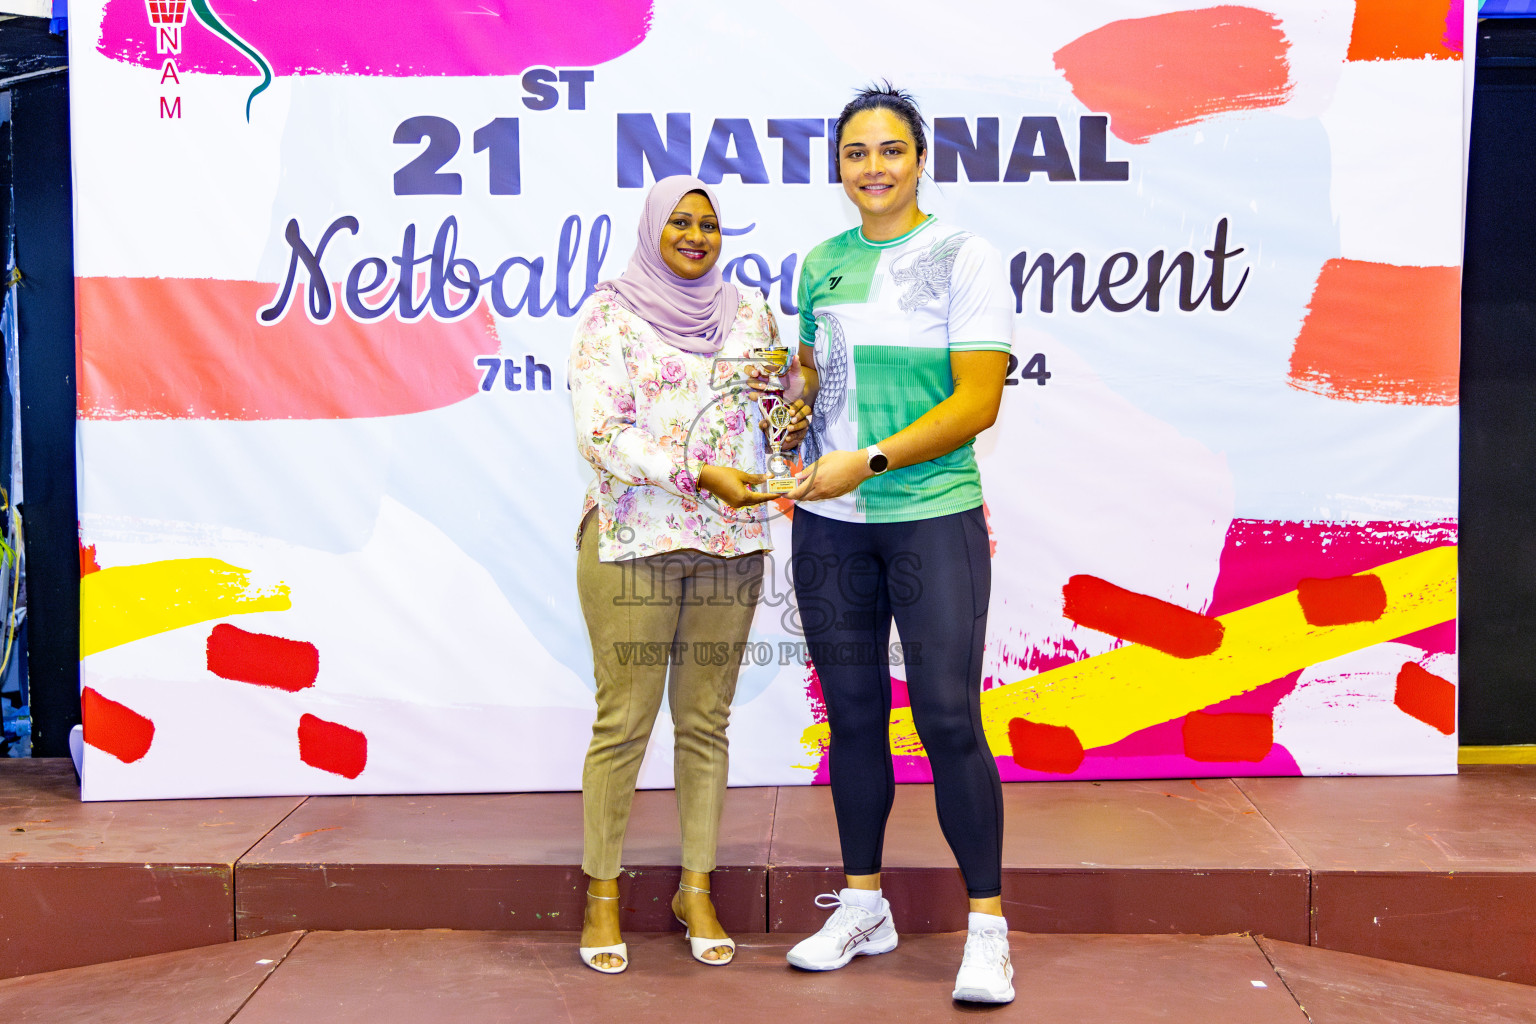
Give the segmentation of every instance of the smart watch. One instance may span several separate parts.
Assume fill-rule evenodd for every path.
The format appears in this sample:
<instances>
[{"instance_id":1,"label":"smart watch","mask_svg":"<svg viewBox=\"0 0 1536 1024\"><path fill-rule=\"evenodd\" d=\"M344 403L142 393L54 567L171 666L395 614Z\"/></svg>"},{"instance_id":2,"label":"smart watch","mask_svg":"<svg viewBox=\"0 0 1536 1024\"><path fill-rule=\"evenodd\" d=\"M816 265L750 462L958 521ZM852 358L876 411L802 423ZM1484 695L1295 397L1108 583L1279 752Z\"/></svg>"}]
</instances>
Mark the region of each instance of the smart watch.
<instances>
[{"instance_id":1,"label":"smart watch","mask_svg":"<svg viewBox=\"0 0 1536 1024\"><path fill-rule=\"evenodd\" d=\"M872 444L865 449L868 466L873 475L878 475L885 473L889 467L889 459L876 445Z\"/></svg>"}]
</instances>

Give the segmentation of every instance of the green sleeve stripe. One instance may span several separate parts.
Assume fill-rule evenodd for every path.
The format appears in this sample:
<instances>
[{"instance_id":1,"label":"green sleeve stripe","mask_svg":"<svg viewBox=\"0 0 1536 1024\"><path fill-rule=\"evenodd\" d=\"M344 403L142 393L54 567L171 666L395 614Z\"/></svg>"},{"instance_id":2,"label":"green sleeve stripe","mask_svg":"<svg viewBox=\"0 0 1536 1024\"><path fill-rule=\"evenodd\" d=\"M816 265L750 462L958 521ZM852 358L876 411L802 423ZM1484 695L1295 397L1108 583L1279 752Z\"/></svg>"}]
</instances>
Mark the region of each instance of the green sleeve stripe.
<instances>
[{"instance_id":1,"label":"green sleeve stripe","mask_svg":"<svg viewBox=\"0 0 1536 1024\"><path fill-rule=\"evenodd\" d=\"M994 351L1006 353L1011 352L1011 343L1000 341L972 341L970 342L951 342L948 347L952 351Z\"/></svg>"},{"instance_id":2,"label":"green sleeve stripe","mask_svg":"<svg viewBox=\"0 0 1536 1024\"><path fill-rule=\"evenodd\" d=\"M814 345L815 323L811 308L812 304L812 275L807 266L803 265L797 292L798 316L798 333L801 344ZM807 263L811 262L808 255Z\"/></svg>"}]
</instances>

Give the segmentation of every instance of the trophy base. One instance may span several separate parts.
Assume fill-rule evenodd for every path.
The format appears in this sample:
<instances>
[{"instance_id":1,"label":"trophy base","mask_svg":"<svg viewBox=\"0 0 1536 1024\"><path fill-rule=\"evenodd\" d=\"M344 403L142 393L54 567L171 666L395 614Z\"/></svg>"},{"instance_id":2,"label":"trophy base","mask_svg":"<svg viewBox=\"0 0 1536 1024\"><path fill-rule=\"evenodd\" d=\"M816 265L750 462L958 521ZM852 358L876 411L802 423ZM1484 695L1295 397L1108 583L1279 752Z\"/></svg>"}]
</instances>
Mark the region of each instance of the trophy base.
<instances>
[{"instance_id":1,"label":"trophy base","mask_svg":"<svg viewBox=\"0 0 1536 1024\"><path fill-rule=\"evenodd\" d=\"M768 479L766 486L767 492L775 494L786 494L792 491L796 488L797 484L793 477L773 477Z\"/></svg>"}]
</instances>

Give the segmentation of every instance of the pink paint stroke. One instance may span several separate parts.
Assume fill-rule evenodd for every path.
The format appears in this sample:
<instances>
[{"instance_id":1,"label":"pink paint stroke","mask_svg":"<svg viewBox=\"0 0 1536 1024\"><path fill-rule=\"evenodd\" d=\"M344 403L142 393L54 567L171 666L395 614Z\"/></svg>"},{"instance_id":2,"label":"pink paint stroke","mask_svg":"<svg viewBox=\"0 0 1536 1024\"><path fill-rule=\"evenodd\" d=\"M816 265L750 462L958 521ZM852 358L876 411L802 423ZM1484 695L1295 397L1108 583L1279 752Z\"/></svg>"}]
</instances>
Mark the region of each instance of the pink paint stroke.
<instances>
[{"instance_id":1,"label":"pink paint stroke","mask_svg":"<svg viewBox=\"0 0 1536 1024\"><path fill-rule=\"evenodd\" d=\"M1429 521L1305 522L1238 519L1229 526L1214 593L1206 614L1219 616L1295 590L1301 578L1330 578L1358 573L1419 552L1457 543L1457 522L1452 519Z\"/></svg>"},{"instance_id":2,"label":"pink paint stroke","mask_svg":"<svg viewBox=\"0 0 1536 1024\"><path fill-rule=\"evenodd\" d=\"M1208 615L1221 615L1293 591L1302 577L1328 578L1364 572L1389 561L1458 542L1458 523L1453 519L1426 521L1286 521L1238 519L1230 524ZM1260 762L1219 763L1196 761L1183 755L1182 716L1141 730L1113 744L1086 751L1082 765L1069 775L1021 769L1009 756L996 758L1004 781L1042 781L1159 778L1173 779L1301 775L1300 767L1280 743ZM1271 714L1282 699L1294 689L1302 673L1298 671L1202 709L1210 713ZM1046 671L1090 656L1067 639L1040 646L1004 648L1002 660L1028 674ZM1420 648L1428 654L1456 652L1456 622L1450 621L1398 638L1398 642ZM925 757L893 757L896 780L901 783L932 782L931 766ZM826 721L820 686L812 670L807 675L807 698L816 721ZM893 678L893 708L909 705L904 681ZM828 783L828 761L823 757L812 779L815 784ZM990 678L983 683L985 689L1013 680Z\"/></svg>"},{"instance_id":3,"label":"pink paint stroke","mask_svg":"<svg viewBox=\"0 0 1536 1024\"><path fill-rule=\"evenodd\" d=\"M1464 53L1464 0L1451 0L1447 13L1444 43L1447 48L1459 53Z\"/></svg>"},{"instance_id":4,"label":"pink paint stroke","mask_svg":"<svg viewBox=\"0 0 1536 1024\"><path fill-rule=\"evenodd\" d=\"M339 75L405 77L518 75L530 67L592 68L638 47L650 30L652 0L564 0L560 3L532 3L509 0L379 0L318 3L308 0L213 0L212 7L227 26L265 56L278 75ZM143 0L108 0L96 49L105 57L159 71L168 57L158 52ZM222 75L254 76L252 62L189 15L180 54L174 56L179 70Z\"/></svg>"}]
</instances>

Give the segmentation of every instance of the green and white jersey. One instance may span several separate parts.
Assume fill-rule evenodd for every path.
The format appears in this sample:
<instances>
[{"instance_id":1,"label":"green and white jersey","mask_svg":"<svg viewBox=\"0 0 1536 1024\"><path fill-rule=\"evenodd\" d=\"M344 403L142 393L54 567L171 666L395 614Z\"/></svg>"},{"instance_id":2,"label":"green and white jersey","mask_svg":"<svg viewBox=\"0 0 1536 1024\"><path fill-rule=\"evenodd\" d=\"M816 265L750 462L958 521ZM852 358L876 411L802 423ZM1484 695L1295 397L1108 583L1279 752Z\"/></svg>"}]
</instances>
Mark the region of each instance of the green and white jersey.
<instances>
[{"instance_id":1,"label":"green and white jersey","mask_svg":"<svg viewBox=\"0 0 1536 1024\"><path fill-rule=\"evenodd\" d=\"M822 242L805 257L798 288L800 342L813 346L821 383L803 453L807 463L828 451L862 449L905 428L954 392L949 354L966 351L1010 351L1013 305L1000 254L982 238L931 218L900 238L871 243L856 228ZM849 522L899 522L930 518L972 509L982 504L982 489L971 440L952 452L931 461L889 471L839 498L803 503L813 513Z\"/></svg>"}]
</instances>

